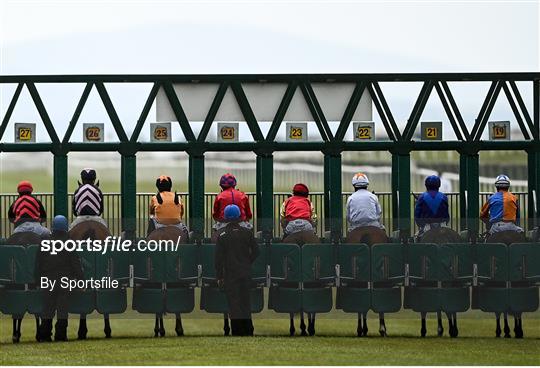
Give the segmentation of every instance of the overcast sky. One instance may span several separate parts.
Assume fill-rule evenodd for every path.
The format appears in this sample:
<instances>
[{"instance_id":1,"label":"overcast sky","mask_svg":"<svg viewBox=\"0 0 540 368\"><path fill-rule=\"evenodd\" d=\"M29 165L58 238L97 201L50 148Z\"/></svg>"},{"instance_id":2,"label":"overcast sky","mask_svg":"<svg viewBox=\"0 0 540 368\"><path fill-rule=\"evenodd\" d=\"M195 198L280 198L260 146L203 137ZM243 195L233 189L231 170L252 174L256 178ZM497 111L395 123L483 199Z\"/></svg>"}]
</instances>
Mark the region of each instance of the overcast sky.
<instances>
[{"instance_id":1,"label":"overcast sky","mask_svg":"<svg viewBox=\"0 0 540 368\"><path fill-rule=\"evenodd\" d=\"M431 72L539 71L539 1L225 1L86 1L8 0L0 2L0 74L8 74L177 73L308 73ZM73 86L69 91L42 87L40 91L59 129L67 125L83 86ZM123 119L132 123L136 120L148 91L148 87L138 87L128 92L118 89L111 92ZM408 116L410 109L404 105L417 97L404 91L393 93L398 122ZM485 97L485 85L480 93L464 94L455 97L461 101L466 114L475 115L480 102L470 101L469 96ZM35 121L36 112L22 107L16 110L12 120ZM3 86L0 97L0 118L3 114L13 91L13 86ZM104 118L103 109L93 108L91 102L82 119L97 121ZM524 88L525 97L530 100L530 93ZM21 103L29 99L23 95ZM141 103L133 109L134 102Z\"/></svg>"}]
</instances>

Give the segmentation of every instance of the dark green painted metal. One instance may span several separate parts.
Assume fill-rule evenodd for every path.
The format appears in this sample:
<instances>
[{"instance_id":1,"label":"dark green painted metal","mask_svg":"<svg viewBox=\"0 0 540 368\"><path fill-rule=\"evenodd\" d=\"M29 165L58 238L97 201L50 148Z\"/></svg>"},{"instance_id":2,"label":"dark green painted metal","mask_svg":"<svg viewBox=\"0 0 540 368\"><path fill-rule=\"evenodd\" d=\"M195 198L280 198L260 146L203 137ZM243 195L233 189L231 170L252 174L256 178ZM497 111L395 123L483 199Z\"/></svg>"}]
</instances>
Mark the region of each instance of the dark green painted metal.
<instances>
[{"instance_id":1,"label":"dark green painted metal","mask_svg":"<svg viewBox=\"0 0 540 368\"><path fill-rule=\"evenodd\" d=\"M376 94L380 102L385 114L389 124L391 127L397 140L401 140L401 134L396 124L387 102L381 89L377 81L372 81L373 90Z\"/></svg>"},{"instance_id":2,"label":"dark green painted metal","mask_svg":"<svg viewBox=\"0 0 540 368\"><path fill-rule=\"evenodd\" d=\"M323 201L324 205L324 219L325 217L324 229L330 229L330 222L329 220L331 216L330 213L330 185L331 181L330 172L330 155L324 155L323 165L324 165L323 175L324 197Z\"/></svg>"},{"instance_id":3,"label":"dark green painted metal","mask_svg":"<svg viewBox=\"0 0 540 368\"><path fill-rule=\"evenodd\" d=\"M54 154L53 164L54 176L53 180L54 194L54 215L61 215L68 216L68 159L66 154Z\"/></svg>"},{"instance_id":4,"label":"dark green painted metal","mask_svg":"<svg viewBox=\"0 0 540 368\"><path fill-rule=\"evenodd\" d=\"M188 180L190 229L194 234L194 240L199 241L203 239L204 235L204 227L205 217L204 204L205 182L204 155L200 152L189 152L189 176Z\"/></svg>"},{"instance_id":5,"label":"dark green painted metal","mask_svg":"<svg viewBox=\"0 0 540 368\"><path fill-rule=\"evenodd\" d=\"M461 153L460 159L460 208L466 208L466 229L468 229L473 242L476 240L479 227L479 158L478 153L469 152L467 153ZM463 181L464 186L461 185Z\"/></svg>"},{"instance_id":6,"label":"dark green painted metal","mask_svg":"<svg viewBox=\"0 0 540 368\"><path fill-rule=\"evenodd\" d=\"M273 120L270 128L267 134L266 141L268 142L272 142L274 141L281 124L292 99L293 98L297 88L297 83L293 79L288 85L284 95L277 110Z\"/></svg>"},{"instance_id":7,"label":"dark green painted metal","mask_svg":"<svg viewBox=\"0 0 540 368\"><path fill-rule=\"evenodd\" d=\"M479 141L481 137L494 106L499 94L502 87L502 81L498 81L494 83L494 88L488 91L488 95L485 100L481 110L475 123L473 131L471 135L475 141Z\"/></svg>"},{"instance_id":8,"label":"dark green painted metal","mask_svg":"<svg viewBox=\"0 0 540 368\"><path fill-rule=\"evenodd\" d=\"M454 114L461 129L462 133L467 141L471 141L471 136L468 129L458 108L454 98L446 81L439 81L442 88L446 95L448 101Z\"/></svg>"},{"instance_id":9,"label":"dark green painted metal","mask_svg":"<svg viewBox=\"0 0 540 368\"><path fill-rule=\"evenodd\" d=\"M138 120L130 139L130 142L136 142L139 136L143 126L149 113L153 103L161 86L159 83L154 83Z\"/></svg>"},{"instance_id":10,"label":"dark green painted metal","mask_svg":"<svg viewBox=\"0 0 540 368\"><path fill-rule=\"evenodd\" d=\"M305 82L300 85L302 93L318 128L321 135L324 141L330 141L334 140L333 135L319 103L312 87L309 83Z\"/></svg>"},{"instance_id":11,"label":"dark green painted metal","mask_svg":"<svg viewBox=\"0 0 540 368\"><path fill-rule=\"evenodd\" d=\"M262 231L263 239L266 241L270 241L273 236L274 215L273 200L273 156L270 154L257 154L257 189L257 201L256 205L258 218L257 221L259 231Z\"/></svg>"},{"instance_id":12,"label":"dark green painted metal","mask_svg":"<svg viewBox=\"0 0 540 368\"><path fill-rule=\"evenodd\" d=\"M241 111L250 130L252 136L255 141L260 141L265 140L253 112L241 85L241 83L237 82L231 82L231 88L239 105Z\"/></svg>"},{"instance_id":13,"label":"dark green painted metal","mask_svg":"<svg viewBox=\"0 0 540 368\"><path fill-rule=\"evenodd\" d=\"M335 138L338 141L342 141L344 138L351 121L357 108L366 87L365 82L361 82L356 84L350 99L345 110L336 133Z\"/></svg>"},{"instance_id":14,"label":"dark green painted metal","mask_svg":"<svg viewBox=\"0 0 540 368\"><path fill-rule=\"evenodd\" d=\"M203 142L206 140L208 133L217 113L225 95L229 86L229 82L224 82L220 84L206 117L200 132L197 139L198 142Z\"/></svg>"},{"instance_id":15,"label":"dark green painted metal","mask_svg":"<svg viewBox=\"0 0 540 368\"><path fill-rule=\"evenodd\" d=\"M341 240L342 234L343 213L342 188L341 154L331 153L333 154L326 154L328 162L329 188L329 217L331 236L331 240L333 243L337 243Z\"/></svg>"},{"instance_id":16,"label":"dark green painted metal","mask_svg":"<svg viewBox=\"0 0 540 368\"><path fill-rule=\"evenodd\" d=\"M0 139L2 139L12 114L17 102L24 85L23 83L19 83L16 89L2 121L2 123L0 126Z\"/></svg>"},{"instance_id":17,"label":"dark green painted metal","mask_svg":"<svg viewBox=\"0 0 540 368\"><path fill-rule=\"evenodd\" d=\"M185 113L172 84L173 83L168 82L162 84L162 86L177 120L181 128L185 138L189 142L194 141L195 137Z\"/></svg>"},{"instance_id":18,"label":"dark green painted metal","mask_svg":"<svg viewBox=\"0 0 540 368\"><path fill-rule=\"evenodd\" d=\"M431 93L434 84L430 81L426 81L421 90L408 120L406 126L402 135L402 139L409 141L413 137L414 133L423 111Z\"/></svg>"},{"instance_id":19,"label":"dark green painted metal","mask_svg":"<svg viewBox=\"0 0 540 368\"><path fill-rule=\"evenodd\" d=\"M511 80L508 82L515 96L516 101L517 101L520 108L520 110L524 117L528 127L532 133L534 138L538 139L539 138L537 133L535 133L534 125L527 108L524 102L520 92L515 82Z\"/></svg>"},{"instance_id":20,"label":"dark green painted metal","mask_svg":"<svg viewBox=\"0 0 540 368\"><path fill-rule=\"evenodd\" d=\"M71 119L63 139L62 142L64 145L68 143L70 138L77 123L84 107L90 94L93 84L91 83L87 83L76 108L73 115L72 119Z\"/></svg>"},{"instance_id":21,"label":"dark green painted metal","mask_svg":"<svg viewBox=\"0 0 540 368\"><path fill-rule=\"evenodd\" d=\"M121 194L122 202L121 206L122 210L123 231L125 231L127 238L134 238L136 227L136 155L121 155Z\"/></svg>"},{"instance_id":22,"label":"dark green painted metal","mask_svg":"<svg viewBox=\"0 0 540 368\"><path fill-rule=\"evenodd\" d=\"M528 132L527 128L524 123L519 110L510 91L506 83L507 82L503 82L502 86L505 94L518 124L523 135L526 140L529 140L530 138L529 132Z\"/></svg>"},{"instance_id":23,"label":"dark green painted metal","mask_svg":"<svg viewBox=\"0 0 540 368\"><path fill-rule=\"evenodd\" d=\"M40 96L34 83L27 82L26 84L30 94L37 109L43 123L44 124L50 138L53 143L59 143L59 140L53 125L42 101Z\"/></svg>"},{"instance_id":24,"label":"dark green painted metal","mask_svg":"<svg viewBox=\"0 0 540 368\"><path fill-rule=\"evenodd\" d=\"M99 82L95 84L95 85L99 95L103 103L107 113L118 137L121 142L127 142L128 138L124 130L121 122L119 118L113 105L109 95L103 83Z\"/></svg>"},{"instance_id":25,"label":"dark green painted metal","mask_svg":"<svg viewBox=\"0 0 540 368\"><path fill-rule=\"evenodd\" d=\"M438 82L437 84L436 82L435 87L436 91L444 108L450 123L458 140L464 140L463 134L462 134L454 116L454 114L441 87Z\"/></svg>"},{"instance_id":26,"label":"dark green painted metal","mask_svg":"<svg viewBox=\"0 0 540 368\"><path fill-rule=\"evenodd\" d=\"M392 126L393 118L389 110L385 109L379 94L376 91L371 85L368 85L368 90L372 98L373 103L375 106L380 117L384 127L390 140L395 141L397 137L401 138L401 135L399 135L399 130L396 125L395 131L394 129L395 121Z\"/></svg>"},{"instance_id":27,"label":"dark green painted metal","mask_svg":"<svg viewBox=\"0 0 540 368\"><path fill-rule=\"evenodd\" d=\"M401 152L393 154L392 167L392 171L396 173L395 179L395 185L393 185L393 197L397 198L392 202L397 204L397 217L396 217L401 238L405 239L409 237L411 232L411 203L410 168L410 154Z\"/></svg>"},{"instance_id":28,"label":"dark green painted metal","mask_svg":"<svg viewBox=\"0 0 540 368\"><path fill-rule=\"evenodd\" d=\"M187 151L190 155L190 207L191 228L201 235L204 227L204 153L212 151L251 151L257 153L257 212L259 220L272 215L273 207L268 193L272 193L272 171L272 153L276 151L317 151L325 153L325 217L330 221L324 228L332 230L332 238L335 242L341 235L342 208L341 187L341 151L390 151L392 155L392 173L394 224L405 235L410 234L410 152L421 150L457 150L460 154L461 215L468 220L461 226L476 231L478 226L478 152L484 150L524 150L528 151L529 175L529 215L538 218L538 208L534 208L533 192L538 197L539 186L540 88L540 73L445 73L441 74L377 74L267 75L95 75L73 76L0 76L0 83L19 83L0 127L0 138L4 133L25 83L52 141L48 143L0 143L0 152L53 152L55 156L55 207L58 213L67 211L67 204L63 200L67 183L63 183L67 170L61 175L63 168L67 166L67 153L74 151L120 152L122 156L122 171L123 215L127 216L126 231L134 228L128 223L134 219L135 193L135 153L141 151ZM71 135L93 85L95 85L121 142L100 144L70 142ZM36 87L35 83L87 83L61 144ZM136 142L160 86L163 88L183 132L187 142L159 143ZM126 83L144 82L154 84L132 135L128 140L104 84L109 82ZM228 143L206 142L206 137L229 85L233 92L255 141ZM323 142L276 142L275 138L298 85L323 138ZM219 87L198 139L194 135L174 88L173 83L214 83ZM430 142L416 142L411 140L433 87L435 87L457 136L458 141ZM265 140L242 87L243 83L287 83L287 88ZM368 89L390 139L386 141L354 142L343 140L364 90ZM481 136L501 88L505 92L526 139L522 141L480 141ZM313 83L337 83L341 82L354 83L355 87L334 139L312 86ZM399 131L378 82L402 82L425 82L402 135ZM450 81L488 81L492 83L472 130L468 130L448 86ZM516 81L533 81L533 115L532 120L516 85ZM266 224L259 221L260 230L271 230L272 223ZM468 194L466 203L464 193L466 189Z\"/></svg>"},{"instance_id":29,"label":"dark green painted metal","mask_svg":"<svg viewBox=\"0 0 540 368\"><path fill-rule=\"evenodd\" d=\"M528 209L529 218L528 220L529 230L531 230L537 226L540 225L538 221L540 208L538 209L540 197L540 148L536 149L532 149L527 152L528 162Z\"/></svg>"}]
</instances>

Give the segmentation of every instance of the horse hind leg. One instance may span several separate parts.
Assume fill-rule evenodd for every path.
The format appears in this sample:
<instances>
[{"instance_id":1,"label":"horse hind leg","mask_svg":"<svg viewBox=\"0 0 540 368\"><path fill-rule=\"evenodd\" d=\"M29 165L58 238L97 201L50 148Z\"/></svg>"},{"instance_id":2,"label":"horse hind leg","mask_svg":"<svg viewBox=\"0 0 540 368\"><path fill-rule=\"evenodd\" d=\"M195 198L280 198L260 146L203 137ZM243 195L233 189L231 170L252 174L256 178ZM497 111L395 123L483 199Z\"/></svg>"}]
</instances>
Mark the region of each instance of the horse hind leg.
<instances>
[{"instance_id":1,"label":"horse hind leg","mask_svg":"<svg viewBox=\"0 0 540 368\"><path fill-rule=\"evenodd\" d=\"M363 336L367 336L368 334L367 314L367 313L368 312L364 312L362 317L363 319L363 328L362 333L363 331Z\"/></svg>"},{"instance_id":2,"label":"horse hind leg","mask_svg":"<svg viewBox=\"0 0 540 368\"><path fill-rule=\"evenodd\" d=\"M504 314L504 337L507 338L511 338L510 332L510 328L508 322L508 315L506 311Z\"/></svg>"},{"instance_id":3,"label":"horse hind leg","mask_svg":"<svg viewBox=\"0 0 540 368\"><path fill-rule=\"evenodd\" d=\"M228 314L225 314L223 315L224 319L224 326L223 328L224 332L224 336L229 336L230 334L231 329L229 323L229 318Z\"/></svg>"},{"instance_id":4,"label":"horse hind leg","mask_svg":"<svg viewBox=\"0 0 540 368\"><path fill-rule=\"evenodd\" d=\"M39 342L41 341L40 332L40 319L39 315L35 315L36 331L36 333L35 338L37 342Z\"/></svg>"},{"instance_id":5,"label":"horse hind leg","mask_svg":"<svg viewBox=\"0 0 540 368\"><path fill-rule=\"evenodd\" d=\"M516 313L514 316L514 328L515 338L523 338L522 322L521 313Z\"/></svg>"},{"instance_id":6,"label":"horse hind leg","mask_svg":"<svg viewBox=\"0 0 540 368\"><path fill-rule=\"evenodd\" d=\"M428 313L422 312L421 313L421 337L425 337L427 332L426 325L426 314Z\"/></svg>"},{"instance_id":7,"label":"horse hind leg","mask_svg":"<svg viewBox=\"0 0 540 368\"><path fill-rule=\"evenodd\" d=\"M301 336L308 336L308 335L306 331L306 326L304 318L304 312L301 312L300 315L301 320L300 322Z\"/></svg>"},{"instance_id":8,"label":"horse hind leg","mask_svg":"<svg viewBox=\"0 0 540 368\"><path fill-rule=\"evenodd\" d=\"M176 314L175 331L178 337L179 336L183 336L184 334L184 332L182 324L181 314L179 313Z\"/></svg>"},{"instance_id":9,"label":"horse hind leg","mask_svg":"<svg viewBox=\"0 0 540 368\"><path fill-rule=\"evenodd\" d=\"M159 335L159 316L157 313L155 316L154 337L158 337Z\"/></svg>"},{"instance_id":10,"label":"horse hind leg","mask_svg":"<svg viewBox=\"0 0 540 368\"><path fill-rule=\"evenodd\" d=\"M495 313L496 317L496 337L499 338L500 338L502 330L501 331L500 318L500 313Z\"/></svg>"},{"instance_id":11,"label":"horse hind leg","mask_svg":"<svg viewBox=\"0 0 540 368\"><path fill-rule=\"evenodd\" d=\"M87 324L86 315L80 315L80 318L78 332L78 340L85 340L87 337L87 331L88 333Z\"/></svg>"},{"instance_id":12,"label":"horse hind leg","mask_svg":"<svg viewBox=\"0 0 540 368\"><path fill-rule=\"evenodd\" d=\"M164 326L163 315L160 315L159 318L159 333L160 337L164 337L166 332Z\"/></svg>"},{"instance_id":13,"label":"horse hind leg","mask_svg":"<svg viewBox=\"0 0 540 368\"><path fill-rule=\"evenodd\" d=\"M385 324L384 313L379 313L379 332L382 338L383 337L387 337L387 333Z\"/></svg>"},{"instance_id":14,"label":"horse hind leg","mask_svg":"<svg viewBox=\"0 0 540 368\"><path fill-rule=\"evenodd\" d=\"M106 338L111 338L112 334L112 330L111 330L109 314L104 314L104 333Z\"/></svg>"},{"instance_id":15,"label":"horse hind leg","mask_svg":"<svg viewBox=\"0 0 540 368\"><path fill-rule=\"evenodd\" d=\"M447 317L449 322L449 333L452 338L454 338L458 336L457 318L457 314L455 313L447 313Z\"/></svg>"},{"instance_id":16,"label":"horse hind leg","mask_svg":"<svg viewBox=\"0 0 540 368\"><path fill-rule=\"evenodd\" d=\"M438 311L437 314L437 321L438 325L437 330L437 335L438 337L442 337L444 333L444 330L442 322L442 315L441 311Z\"/></svg>"},{"instance_id":17,"label":"horse hind leg","mask_svg":"<svg viewBox=\"0 0 540 368\"><path fill-rule=\"evenodd\" d=\"M361 313L358 313L358 318L357 331L357 335L358 337L362 337L363 336L362 323L362 317Z\"/></svg>"},{"instance_id":18,"label":"horse hind leg","mask_svg":"<svg viewBox=\"0 0 540 368\"><path fill-rule=\"evenodd\" d=\"M18 318L15 316L12 317L13 322L12 341L14 343L19 343L20 341L21 334L20 333L20 321L23 319Z\"/></svg>"},{"instance_id":19,"label":"horse hind leg","mask_svg":"<svg viewBox=\"0 0 540 368\"><path fill-rule=\"evenodd\" d=\"M289 332L290 336L294 336L295 334L294 318L294 314L292 313L290 313L290 327Z\"/></svg>"},{"instance_id":20,"label":"horse hind leg","mask_svg":"<svg viewBox=\"0 0 540 368\"><path fill-rule=\"evenodd\" d=\"M308 330L309 336L314 336L315 334L315 313L308 313Z\"/></svg>"}]
</instances>

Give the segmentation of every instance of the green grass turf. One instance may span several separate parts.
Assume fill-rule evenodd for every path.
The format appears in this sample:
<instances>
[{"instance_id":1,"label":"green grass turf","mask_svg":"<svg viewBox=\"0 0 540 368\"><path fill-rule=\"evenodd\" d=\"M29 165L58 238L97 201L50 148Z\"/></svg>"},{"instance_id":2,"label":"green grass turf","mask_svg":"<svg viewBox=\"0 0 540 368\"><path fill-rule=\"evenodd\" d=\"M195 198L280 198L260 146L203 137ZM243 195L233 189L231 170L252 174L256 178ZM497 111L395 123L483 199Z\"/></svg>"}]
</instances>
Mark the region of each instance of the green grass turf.
<instances>
[{"instance_id":1,"label":"green grass turf","mask_svg":"<svg viewBox=\"0 0 540 368\"><path fill-rule=\"evenodd\" d=\"M400 313L397 317L387 316L387 326L390 337L382 338L378 336L378 323L374 317L369 320L370 333L367 338L355 338L356 322L354 318L318 318L317 323L317 337L288 337L288 319L255 319L256 338L221 337L222 321L218 318L184 318L185 337L174 336L174 320L168 315L165 323L167 337L153 339L153 318L125 319L112 319L113 338L109 340L103 339L101 319L88 319L89 339L85 341L72 341L65 343L33 343L34 325L33 318L25 318L22 329L23 339L18 345L11 344L11 320L5 316L0 320L0 365L7 365L538 365L540 361L540 320L532 316L524 320L525 339L494 338L495 320L486 314L479 318L467 317L459 319L460 336L456 340L446 337L436 338L436 321L432 315L428 322L428 338L419 338L420 321L409 313ZM72 318L69 328L70 339L75 339L78 322Z\"/></svg>"}]
</instances>

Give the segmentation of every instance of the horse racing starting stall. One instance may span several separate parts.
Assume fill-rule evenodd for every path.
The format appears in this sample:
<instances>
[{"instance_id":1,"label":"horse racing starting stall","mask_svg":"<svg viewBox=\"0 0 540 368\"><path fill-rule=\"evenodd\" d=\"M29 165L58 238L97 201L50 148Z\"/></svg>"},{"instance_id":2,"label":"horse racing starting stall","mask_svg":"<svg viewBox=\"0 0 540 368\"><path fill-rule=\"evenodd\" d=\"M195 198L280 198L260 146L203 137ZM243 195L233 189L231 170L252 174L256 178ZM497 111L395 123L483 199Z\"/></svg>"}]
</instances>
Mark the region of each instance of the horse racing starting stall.
<instances>
[{"instance_id":1,"label":"horse racing starting stall","mask_svg":"<svg viewBox=\"0 0 540 368\"><path fill-rule=\"evenodd\" d=\"M366 335L365 315L369 309L380 315L380 333L385 336L384 313L396 312L404 306L420 313L445 312L449 319L451 336L457 335L456 314L472 307L491 313L510 313L516 317L516 327L521 325L521 313L537 310L540 260L537 243L511 244L479 244L479 152L483 150L526 150L528 159L527 217L528 231L538 226L538 193L540 189L540 73L461 73L457 74L343 74L313 75L104 75L64 76L0 76L0 83L17 85L0 127L0 152L51 152L54 156L54 191L52 199L53 214L69 215L67 181L69 152L119 152L121 156L121 223L116 225L129 240L140 236L136 176L137 153L144 151L183 151L189 155L189 181L187 197L187 222L192 233L191 241L175 252L129 252L125 254L81 254L86 277L110 276L123 286L116 290L89 290L73 295L72 311L83 316L95 310L105 315L107 336L109 314L122 313L127 307L127 287L133 288L133 309L157 316L173 312L177 317L176 333L182 334L181 315L195 308L195 287L201 287L200 308L211 313L227 314L226 300L216 281L213 263L214 244L207 244L209 214L205 189L205 152L254 152L256 156L255 226L263 250L255 265L252 298L253 313L264 309L264 286L269 288L268 308L280 313L308 313L310 334L315 332L315 314L329 312L334 304L332 289L337 289L336 308L359 315L358 335ZM410 152L456 150L460 156L459 217L455 230L466 233L465 244L412 244ZM344 244L344 197L341 179L341 156L343 151L389 151L392 156L392 193L386 194L391 201L391 244ZM319 225L322 244L283 244L275 239L279 236L273 180L273 154L277 151L311 151L324 153L323 221ZM38 314L39 306L31 270L36 249L8 244L0 248L0 312L19 318L25 313ZM41 83L86 84L64 137L59 136L36 87ZM149 83L152 87L130 137L126 133L127 122L120 120L105 85L116 83ZM88 142L75 142L70 138L92 89L96 88L118 138L116 142L105 142L99 123L84 128ZM400 129L385 98L381 83L420 82L422 87L404 128ZM465 122L450 89L450 83L490 82L490 88L474 122ZM51 141L36 143L36 124L16 124L14 141L7 141L6 131L21 92L26 86ZM442 123L419 121L431 93L437 94L457 139L443 140ZM509 140L510 123L490 122L490 115L502 90L505 94L524 139ZM155 100L157 109L157 123L150 124L151 142L142 142L139 138ZM532 88L532 114L522 98L518 83ZM180 126L182 137L172 137L171 123ZM164 334L163 320L156 319L155 334ZM382 122L372 122L373 105ZM204 122L197 135L193 122ZM213 124L217 125L216 137L210 135ZM383 131L388 138L382 139L374 131ZM490 140L481 139L488 127ZM414 137L419 127L421 137ZM472 304L468 294L472 287ZM352 140L346 138L352 129Z\"/></svg>"}]
</instances>

